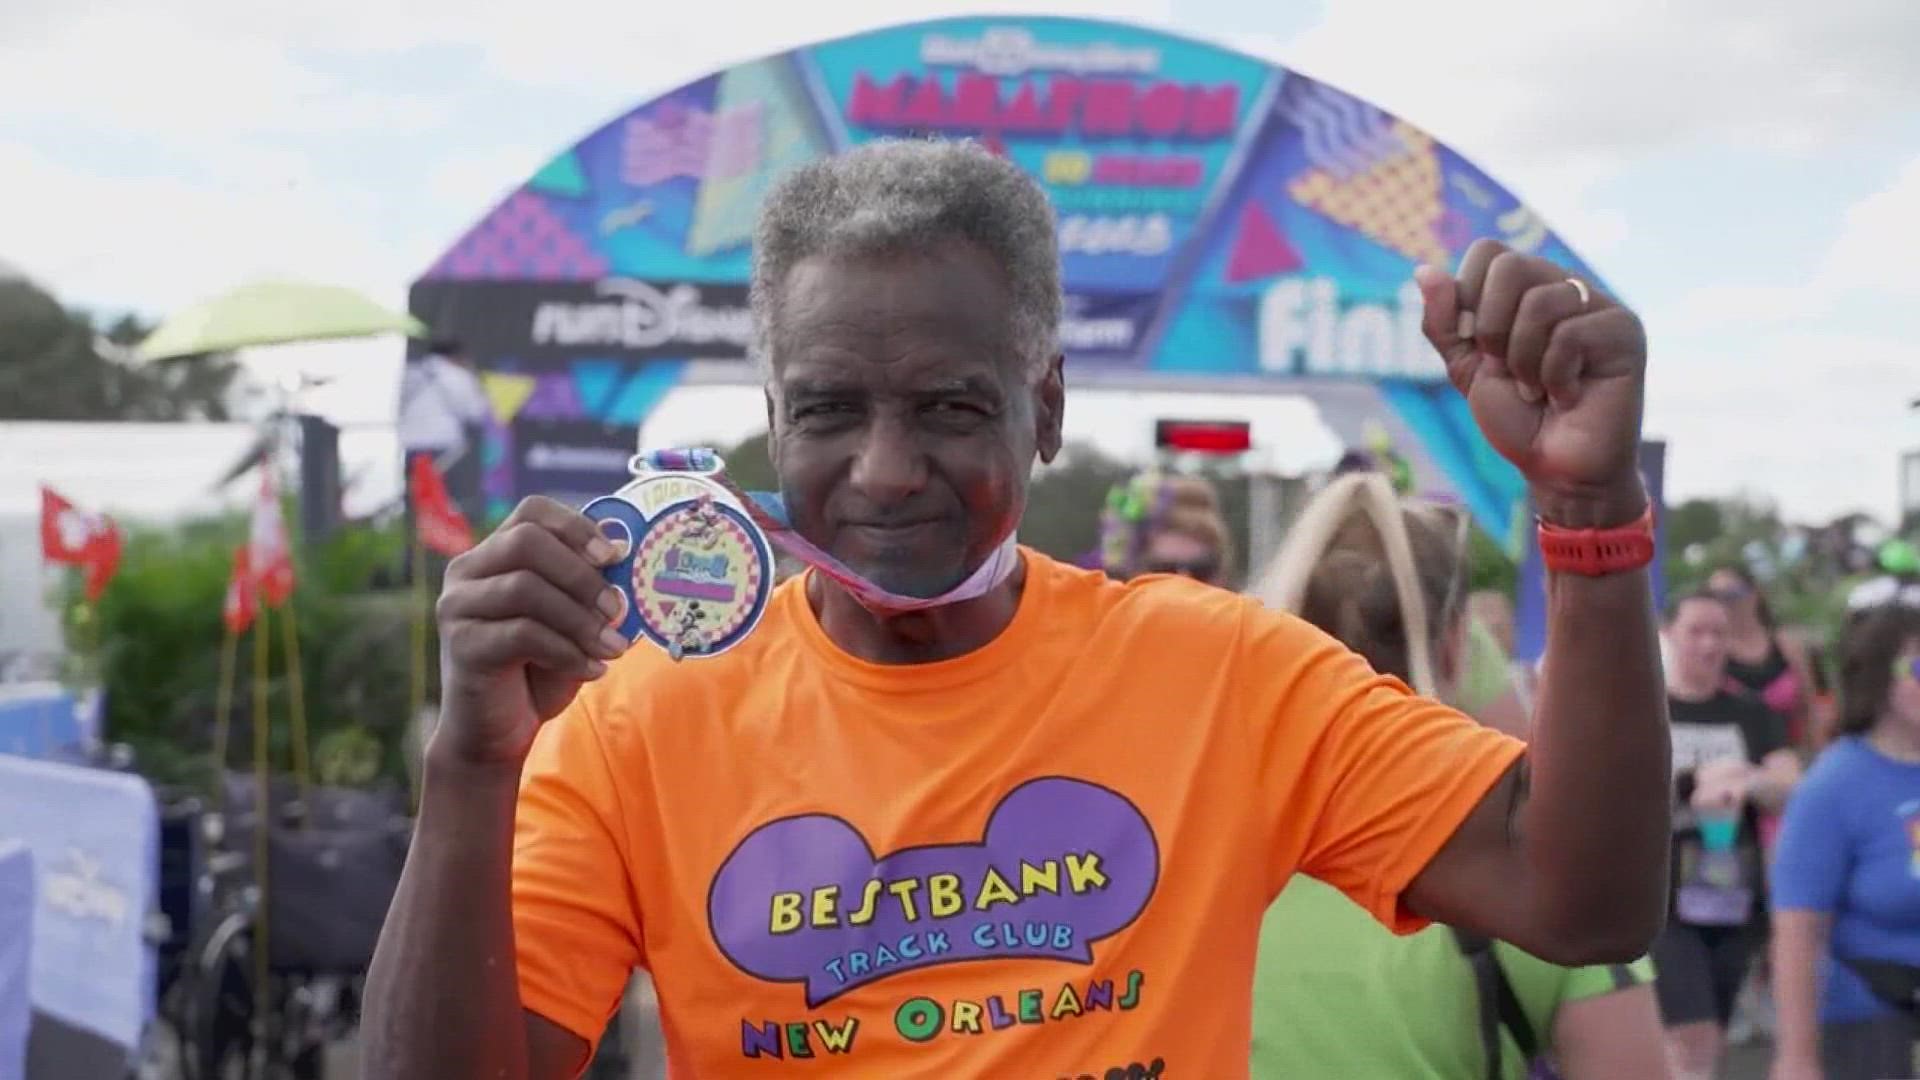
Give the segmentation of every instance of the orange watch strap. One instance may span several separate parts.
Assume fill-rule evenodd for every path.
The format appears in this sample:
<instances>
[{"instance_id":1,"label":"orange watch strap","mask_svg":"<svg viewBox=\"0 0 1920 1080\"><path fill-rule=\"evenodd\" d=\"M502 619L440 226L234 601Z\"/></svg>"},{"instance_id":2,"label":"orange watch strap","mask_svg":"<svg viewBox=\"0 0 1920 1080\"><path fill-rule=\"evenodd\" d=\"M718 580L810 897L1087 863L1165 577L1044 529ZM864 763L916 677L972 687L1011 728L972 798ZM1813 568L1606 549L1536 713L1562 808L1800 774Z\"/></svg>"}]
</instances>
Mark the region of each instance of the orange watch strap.
<instances>
[{"instance_id":1,"label":"orange watch strap","mask_svg":"<svg viewBox=\"0 0 1920 1080\"><path fill-rule=\"evenodd\" d=\"M1540 522L1537 531L1544 564L1549 570L1586 576L1600 576L1640 569L1650 564L1654 555L1654 513L1650 502L1647 510L1635 521L1625 525L1600 529L1567 529Z\"/></svg>"}]
</instances>

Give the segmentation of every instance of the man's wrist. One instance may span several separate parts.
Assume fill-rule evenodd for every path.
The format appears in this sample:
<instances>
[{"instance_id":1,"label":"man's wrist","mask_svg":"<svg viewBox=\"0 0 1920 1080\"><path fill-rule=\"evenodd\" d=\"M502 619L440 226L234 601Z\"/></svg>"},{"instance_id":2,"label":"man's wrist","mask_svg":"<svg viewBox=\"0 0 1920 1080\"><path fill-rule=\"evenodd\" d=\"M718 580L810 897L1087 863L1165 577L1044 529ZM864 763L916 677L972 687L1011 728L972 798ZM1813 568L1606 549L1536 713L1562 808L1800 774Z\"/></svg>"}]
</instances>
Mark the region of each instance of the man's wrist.
<instances>
[{"instance_id":1,"label":"man's wrist","mask_svg":"<svg viewBox=\"0 0 1920 1080\"><path fill-rule=\"evenodd\" d=\"M524 763L501 760L476 761L460 753L445 741L438 738L430 738L423 759L423 772L428 781L437 780L465 791L503 791L517 794Z\"/></svg>"},{"instance_id":2,"label":"man's wrist","mask_svg":"<svg viewBox=\"0 0 1920 1080\"><path fill-rule=\"evenodd\" d=\"M1541 522L1549 527L1574 530L1615 528L1633 523L1645 513L1649 505L1649 497L1639 477L1635 475L1607 484L1571 487L1534 486L1531 491L1533 506Z\"/></svg>"}]
</instances>

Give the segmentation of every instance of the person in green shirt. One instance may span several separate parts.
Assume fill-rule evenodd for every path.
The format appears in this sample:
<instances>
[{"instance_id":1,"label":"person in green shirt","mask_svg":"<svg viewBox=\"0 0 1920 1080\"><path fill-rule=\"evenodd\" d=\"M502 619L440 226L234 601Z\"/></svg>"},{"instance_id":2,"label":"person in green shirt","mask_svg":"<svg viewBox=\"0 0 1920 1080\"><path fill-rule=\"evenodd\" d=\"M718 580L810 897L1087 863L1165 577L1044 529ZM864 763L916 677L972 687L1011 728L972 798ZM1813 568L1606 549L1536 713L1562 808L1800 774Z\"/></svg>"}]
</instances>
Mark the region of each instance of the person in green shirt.
<instances>
[{"instance_id":1,"label":"person in green shirt","mask_svg":"<svg viewBox=\"0 0 1920 1080\"><path fill-rule=\"evenodd\" d=\"M1295 876L1270 909L1260 934L1250 1063L1252 1077L1354 1080L1503 1080L1557 1075L1568 1080L1663 1080L1670 1075L1652 985L1652 963L1570 969L1551 965L1505 943L1486 944L1439 925L1398 937L1335 889L1309 877ZM1469 519L1458 508L1400 500L1384 476L1354 472L1334 479L1304 511L1272 567L1252 591L1268 605L1297 612L1367 658L1377 670L1468 708L1497 701L1489 670L1506 671L1506 657L1489 635L1473 635L1464 604L1464 541ZM1500 983L1511 990L1504 1009Z\"/></svg>"}]
</instances>

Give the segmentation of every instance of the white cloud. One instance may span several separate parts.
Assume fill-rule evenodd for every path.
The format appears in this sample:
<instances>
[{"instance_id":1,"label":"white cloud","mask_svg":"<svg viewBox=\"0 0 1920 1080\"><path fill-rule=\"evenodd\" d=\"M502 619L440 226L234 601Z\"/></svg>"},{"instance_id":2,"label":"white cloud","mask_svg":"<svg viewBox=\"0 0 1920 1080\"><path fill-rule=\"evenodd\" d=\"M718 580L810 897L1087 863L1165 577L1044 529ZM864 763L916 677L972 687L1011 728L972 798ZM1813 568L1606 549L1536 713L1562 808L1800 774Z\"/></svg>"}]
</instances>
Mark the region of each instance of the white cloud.
<instances>
[{"instance_id":1,"label":"white cloud","mask_svg":"<svg viewBox=\"0 0 1920 1080\"><path fill-rule=\"evenodd\" d=\"M1853 290L1920 300L1920 156L1915 156L1901 169L1890 185L1848 209L1841 232L1820 269L1818 279L1822 288L1835 291Z\"/></svg>"},{"instance_id":2,"label":"white cloud","mask_svg":"<svg viewBox=\"0 0 1920 1080\"><path fill-rule=\"evenodd\" d=\"M1920 425L1908 418L1905 406L1920 385L1920 352L1906 342L1835 332L1793 332L1744 338L1732 350L1712 355L1676 349L1657 356L1651 369L1646 429L1649 435L1669 438L1669 498L1678 499L1743 490L1778 495L1790 515L1817 521L1860 509L1887 518L1897 496L1897 454L1920 444Z\"/></svg>"},{"instance_id":3,"label":"white cloud","mask_svg":"<svg viewBox=\"0 0 1920 1080\"><path fill-rule=\"evenodd\" d=\"M306 169L297 156L236 157L281 180L274 184L250 169L213 183L197 184L175 178L91 172L61 164L29 147L0 141L0 174L7 177L8 199L0 203L0 237L5 237L8 258L68 299L98 302L109 298L163 312L255 276L275 275L321 280L376 290L389 302L400 299L407 259L352 211L351 199L303 180Z\"/></svg>"},{"instance_id":4,"label":"white cloud","mask_svg":"<svg viewBox=\"0 0 1920 1080\"><path fill-rule=\"evenodd\" d=\"M416 95L369 92L320 71L298 54L299 39L277 40L243 32L223 22L183 18L177 10L130 4L93 6L47 22L42 34L0 42L0 95L15 118L33 116L74 122L117 135L161 135L171 142L216 148L256 135L354 132L376 127L392 134L424 131L445 117L438 103Z\"/></svg>"},{"instance_id":5,"label":"white cloud","mask_svg":"<svg viewBox=\"0 0 1920 1080\"><path fill-rule=\"evenodd\" d=\"M1806 268L1781 263L1781 280L1716 282L1699 286L1663 305L1657 316L1682 333L1703 333L1726 327L1801 326L1832 318L1849 301L1893 304L1912 328L1908 344L1920 339L1920 317L1911 306L1920 296L1920 260L1916 259L1916 238L1920 238L1920 155L1900 166L1886 187L1853 204L1842 213L1840 229L1829 247ZM1909 358L1920 367L1920 353Z\"/></svg>"}]
</instances>

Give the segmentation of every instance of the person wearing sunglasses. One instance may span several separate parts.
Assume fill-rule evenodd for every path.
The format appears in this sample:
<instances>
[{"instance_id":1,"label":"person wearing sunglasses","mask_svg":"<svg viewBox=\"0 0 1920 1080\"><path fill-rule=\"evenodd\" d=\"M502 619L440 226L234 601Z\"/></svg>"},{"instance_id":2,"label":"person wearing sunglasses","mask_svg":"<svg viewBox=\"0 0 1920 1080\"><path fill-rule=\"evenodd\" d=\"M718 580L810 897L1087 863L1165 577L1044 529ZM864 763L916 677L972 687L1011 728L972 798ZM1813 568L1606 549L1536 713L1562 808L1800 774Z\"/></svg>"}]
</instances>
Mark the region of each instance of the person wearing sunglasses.
<instances>
[{"instance_id":1,"label":"person wearing sunglasses","mask_svg":"<svg viewBox=\"0 0 1920 1080\"><path fill-rule=\"evenodd\" d=\"M1420 1080L1510 1080L1556 1076L1572 1080L1663 1080L1667 1075L1649 962L1570 968L1547 963L1514 946L1438 925L1404 937L1391 932L1329 884L1297 874L1286 885L1263 922L1257 959L1250 1074L1253 1078L1328 1077L1402 1077ZM1294 612L1365 657L1374 669L1461 708L1484 723L1524 736L1525 726L1491 721L1468 702L1480 639L1491 648L1495 672L1504 672L1504 655L1490 635L1473 633L1465 603L1467 514L1455 504L1397 497L1388 476L1358 469L1336 477L1309 503L1253 595L1271 607Z\"/></svg>"},{"instance_id":2,"label":"person wearing sunglasses","mask_svg":"<svg viewBox=\"0 0 1920 1080\"><path fill-rule=\"evenodd\" d=\"M1916 1075L1916 994L1920 992L1920 609L1894 604L1865 615L1852 625L1843 643L1840 735L1817 761L1788 807L1773 866L1773 961L1777 1018L1774 1080L1869 1080Z\"/></svg>"}]
</instances>

